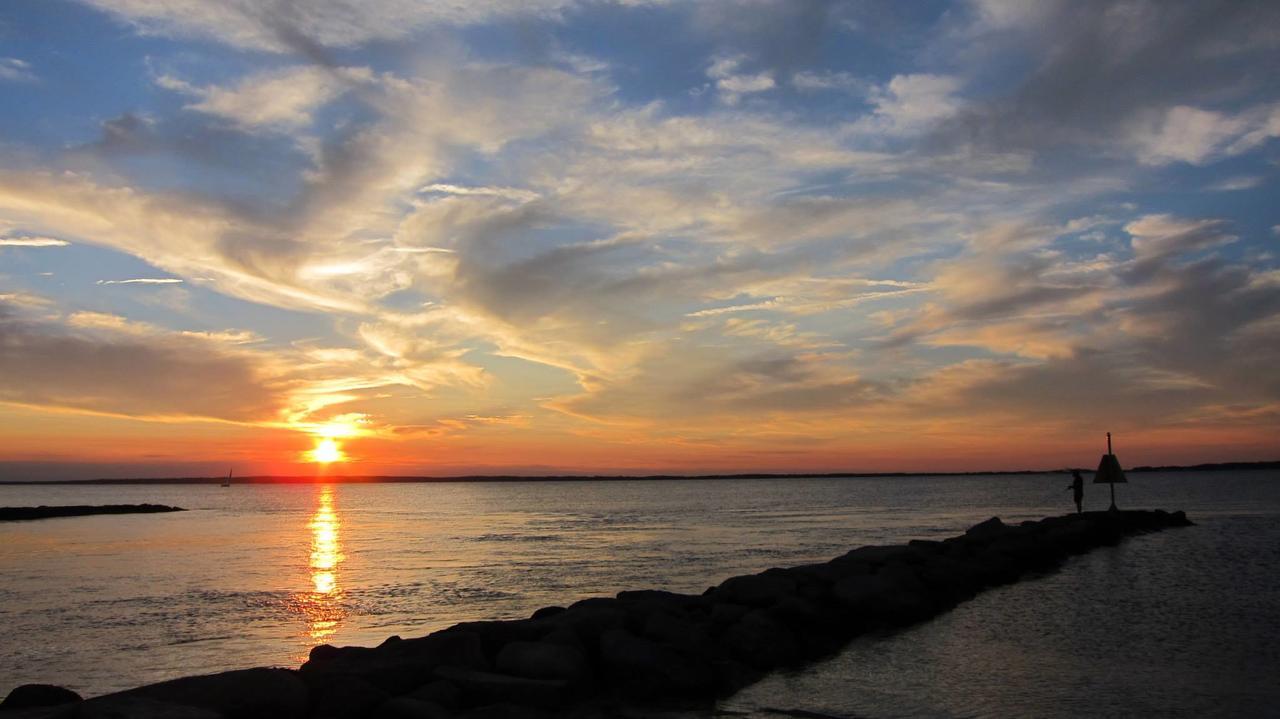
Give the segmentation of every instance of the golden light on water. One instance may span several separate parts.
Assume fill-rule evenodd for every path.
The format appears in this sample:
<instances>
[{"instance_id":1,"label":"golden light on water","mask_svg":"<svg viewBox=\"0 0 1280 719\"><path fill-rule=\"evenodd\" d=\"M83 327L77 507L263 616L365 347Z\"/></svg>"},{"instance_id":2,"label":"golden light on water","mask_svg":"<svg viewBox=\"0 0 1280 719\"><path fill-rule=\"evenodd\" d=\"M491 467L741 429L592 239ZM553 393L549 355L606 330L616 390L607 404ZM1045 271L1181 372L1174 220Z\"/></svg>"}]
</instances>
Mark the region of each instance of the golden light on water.
<instances>
[{"instance_id":1,"label":"golden light on water","mask_svg":"<svg viewBox=\"0 0 1280 719\"><path fill-rule=\"evenodd\" d=\"M346 612L342 602L342 592L339 580L339 568L344 559L341 548L340 534L341 524L334 500L334 491L331 485L320 486L316 501L316 508L307 526L310 533L310 552L308 566L311 591L296 597L293 607L306 618L308 647L326 641L327 637L335 633Z\"/></svg>"},{"instance_id":2,"label":"golden light on water","mask_svg":"<svg viewBox=\"0 0 1280 719\"><path fill-rule=\"evenodd\" d=\"M309 526L312 531L312 549L310 561L314 591L319 594L332 594L336 589L336 568L341 559L338 535L339 522L333 507L333 494L331 486L325 485L320 492L318 506Z\"/></svg>"}]
</instances>

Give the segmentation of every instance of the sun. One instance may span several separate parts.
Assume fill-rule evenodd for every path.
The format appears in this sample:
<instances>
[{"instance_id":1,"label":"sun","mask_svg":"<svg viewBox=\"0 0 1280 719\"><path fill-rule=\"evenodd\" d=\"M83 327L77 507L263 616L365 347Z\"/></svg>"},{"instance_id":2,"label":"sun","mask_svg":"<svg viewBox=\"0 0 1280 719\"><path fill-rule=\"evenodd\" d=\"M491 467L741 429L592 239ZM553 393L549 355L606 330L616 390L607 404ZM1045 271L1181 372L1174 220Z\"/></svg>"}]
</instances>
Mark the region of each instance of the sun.
<instances>
[{"instance_id":1,"label":"sun","mask_svg":"<svg viewBox=\"0 0 1280 719\"><path fill-rule=\"evenodd\" d=\"M345 461L345 456L338 444L333 438L328 437L319 439L314 449L309 452L311 462L326 464Z\"/></svg>"}]
</instances>

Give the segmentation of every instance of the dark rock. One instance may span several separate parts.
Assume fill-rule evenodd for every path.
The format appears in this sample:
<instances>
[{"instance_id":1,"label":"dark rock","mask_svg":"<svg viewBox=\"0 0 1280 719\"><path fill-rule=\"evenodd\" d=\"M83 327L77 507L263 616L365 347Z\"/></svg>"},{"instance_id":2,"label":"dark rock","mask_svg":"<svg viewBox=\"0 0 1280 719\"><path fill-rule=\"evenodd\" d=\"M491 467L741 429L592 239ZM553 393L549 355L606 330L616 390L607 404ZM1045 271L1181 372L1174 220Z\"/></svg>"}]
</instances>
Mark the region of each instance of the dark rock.
<instances>
[{"instance_id":1,"label":"dark rock","mask_svg":"<svg viewBox=\"0 0 1280 719\"><path fill-rule=\"evenodd\" d=\"M694 653L704 653L710 645L710 634L705 626L691 621L684 616L660 612L655 612L647 620L641 630L641 635L661 643Z\"/></svg>"},{"instance_id":2,"label":"dark rock","mask_svg":"<svg viewBox=\"0 0 1280 719\"><path fill-rule=\"evenodd\" d=\"M683 653L672 647L633 635L621 628L606 631L600 638L600 656L606 675L620 690L633 696L655 698L704 693L716 684L716 676L708 660L702 659Z\"/></svg>"},{"instance_id":3,"label":"dark rock","mask_svg":"<svg viewBox=\"0 0 1280 719\"><path fill-rule=\"evenodd\" d=\"M461 716L467 719L548 719L551 715L546 712L524 706L507 703L497 703L472 710Z\"/></svg>"},{"instance_id":4,"label":"dark rock","mask_svg":"<svg viewBox=\"0 0 1280 719\"><path fill-rule=\"evenodd\" d=\"M548 606L536 610L531 616L531 618L537 620L555 616L565 611L565 607L555 606Z\"/></svg>"},{"instance_id":5,"label":"dark rock","mask_svg":"<svg viewBox=\"0 0 1280 719\"><path fill-rule=\"evenodd\" d=\"M997 536L1001 535L1009 529L998 517L993 517L974 526L966 530L965 536L971 538L980 539Z\"/></svg>"},{"instance_id":6,"label":"dark rock","mask_svg":"<svg viewBox=\"0 0 1280 719\"><path fill-rule=\"evenodd\" d=\"M81 706L82 713L97 712L94 716L111 716L112 712L121 711L120 716L134 716L121 708L131 706L144 707L160 704L189 707L204 711L191 716L220 715L228 719L263 719L303 717L308 709L308 694L306 686L294 670L256 668L202 676L186 677L87 700Z\"/></svg>"},{"instance_id":7,"label":"dark rock","mask_svg":"<svg viewBox=\"0 0 1280 719\"><path fill-rule=\"evenodd\" d=\"M405 696L393 698L383 703L371 716L376 716L382 719L451 719L455 714L435 703Z\"/></svg>"},{"instance_id":8,"label":"dark rock","mask_svg":"<svg viewBox=\"0 0 1280 719\"><path fill-rule=\"evenodd\" d=\"M321 652L319 647L313 650L311 659L300 670L312 686L319 686L331 676L340 675L356 676L393 695L400 695L430 681L437 667L452 666L484 670L490 666L483 650L483 643L479 634L466 628L474 625L465 624L421 638L404 640L373 649L358 647L329 648Z\"/></svg>"},{"instance_id":9,"label":"dark rock","mask_svg":"<svg viewBox=\"0 0 1280 719\"><path fill-rule=\"evenodd\" d=\"M713 594L715 601L759 607L767 606L786 596L793 596L796 592L796 583L794 579L784 576L764 574L733 577L722 583Z\"/></svg>"},{"instance_id":10,"label":"dark rock","mask_svg":"<svg viewBox=\"0 0 1280 719\"><path fill-rule=\"evenodd\" d=\"M573 682L584 680L589 674L586 659L581 651L573 647L562 644L539 642L522 642L517 641L508 644L499 651L495 664L498 671L516 676L538 679L561 679Z\"/></svg>"},{"instance_id":11,"label":"dark rock","mask_svg":"<svg viewBox=\"0 0 1280 719\"><path fill-rule=\"evenodd\" d=\"M409 698L438 705L448 709L455 709L461 705L461 691L457 685L445 680L435 680L404 695Z\"/></svg>"},{"instance_id":12,"label":"dark rock","mask_svg":"<svg viewBox=\"0 0 1280 719\"><path fill-rule=\"evenodd\" d=\"M88 700L77 706L78 711L72 715L74 719L227 719L228 716L211 708L174 702L169 702L141 696L117 696L112 698L100 697Z\"/></svg>"},{"instance_id":13,"label":"dark rock","mask_svg":"<svg viewBox=\"0 0 1280 719\"><path fill-rule=\"evenodd\" d=\"M569 695L569 683L562 680L533 679L453 667L443 667L436 672L440 677L448 680L460 687L465 702L474 705L484 705L504 702L534 707L553 708L562 705Z\"/></svg>"},{"instance_id":14,"label":"dark rock","mask_svg":"<svg viewBox=\"0 0 1280 719\"><path fill-rule=\"evenodd\" d=\"M709 618L710 627L713 633L718 633L738 622L751 610L745 605L717 603L712 606Z\"/></svg>"},{"instance_id":15,"label":"dark rock","mask_svg":"<svg viewBox=\"0 0 1280 719\"><path fill-rule=\"evenodd\" d=\"M12 710L39 707L53 706L81 701L82 697L72 690L48 684L26 684L14 688L0 704L0 710Z\"/></svg>"},{"instance_id":16,"label":"dark rock","mask_svg":"<svg viewBox=\"0 0 1280 719\"><path fill-rule=\"evenodd\" d=\"M330 675L325 677L322 683L312 689L313 716L319 719L338 719L367 716L371 709L386 702L390 697L389 693L375 686L361 677L349 675Z\"/></svg>"},{"instance_id":17,"label":"dark rock","mask_svg":"<svg viewBox=\"0 0 1280 719\"><path fill-rule=\"evenodd\" d=\"M795 663L800 658L799 643L790 631L762 611L758 610L749 613L726 631L721 641L734 656L743 662L760 669L765 670Z\"/></svg>"}]
</instances>

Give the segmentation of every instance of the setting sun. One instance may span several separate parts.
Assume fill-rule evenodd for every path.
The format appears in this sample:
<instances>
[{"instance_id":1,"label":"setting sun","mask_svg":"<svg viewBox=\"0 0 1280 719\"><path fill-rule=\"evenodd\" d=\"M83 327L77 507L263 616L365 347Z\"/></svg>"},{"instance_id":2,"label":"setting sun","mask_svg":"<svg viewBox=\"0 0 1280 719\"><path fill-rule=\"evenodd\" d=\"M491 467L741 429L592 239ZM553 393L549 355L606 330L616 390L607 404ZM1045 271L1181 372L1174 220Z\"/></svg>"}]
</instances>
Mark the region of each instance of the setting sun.
<instances>
[{"instance_id":1,"label":"setting sun","mask_svg":"<svg viewBox=\"0 0 1280 719\"><path fill-rule=\"evenodd\" d=\"M323 438L317 442L316 447L309 452L309 459L313 462L325 464L345 461L345 456L335 440L331 438Z\"/></svg>"}]
</instances>

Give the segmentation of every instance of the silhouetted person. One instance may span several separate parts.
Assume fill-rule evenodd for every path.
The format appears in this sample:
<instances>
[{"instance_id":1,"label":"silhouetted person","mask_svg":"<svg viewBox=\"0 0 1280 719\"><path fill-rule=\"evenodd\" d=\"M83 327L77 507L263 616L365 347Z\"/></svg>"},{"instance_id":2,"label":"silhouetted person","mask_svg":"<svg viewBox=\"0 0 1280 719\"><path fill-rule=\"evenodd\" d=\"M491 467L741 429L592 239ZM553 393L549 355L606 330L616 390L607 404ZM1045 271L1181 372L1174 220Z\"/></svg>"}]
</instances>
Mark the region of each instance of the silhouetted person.
<instances>
[{"instance_id":1,"label":"silhouetted person","mask_svg":"<svg viewBox=\"0 0 1280 719\"><path fill-rule=\"evenodd\" d=\"M1072 490L1074 501L1077 507L1077 513L1082 513L1083 488L1084 482L1082 477L1078 470L1072 470L1073 478L1072 484L1067 489Z\"/></svg>"}]
</instances>

